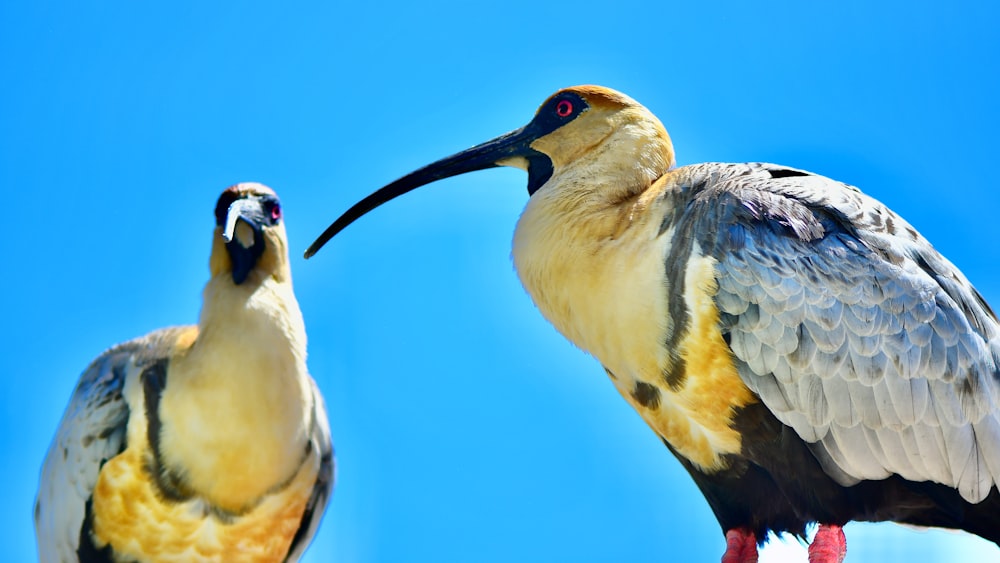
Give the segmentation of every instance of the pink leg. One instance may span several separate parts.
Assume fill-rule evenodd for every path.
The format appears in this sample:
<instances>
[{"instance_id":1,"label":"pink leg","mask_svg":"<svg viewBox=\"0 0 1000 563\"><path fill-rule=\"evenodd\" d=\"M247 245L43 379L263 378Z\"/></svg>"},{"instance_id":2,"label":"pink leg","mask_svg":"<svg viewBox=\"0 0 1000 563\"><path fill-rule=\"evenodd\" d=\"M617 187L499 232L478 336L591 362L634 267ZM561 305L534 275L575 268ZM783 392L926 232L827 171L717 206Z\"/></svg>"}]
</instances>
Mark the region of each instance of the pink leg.
<instances>
[{"instance_id":1,"label":"pink leg","mask_svg":"<svg viewBox=\"0 0 1000 563\"><path fill-rule=\"evenodd\" d=\"M846 544L846 538L841 526L828 524L821 524L813 540L808 549L809 563L843 563L847 551Z\"/></svg>"},{"instance_id":2,"label":"pink leg","mask_svg":"<svg viewBox=\"0 0 1000 563\"><path fill-rule=\"evenodd\" d=\"M746 529L730 529L726 534L727 549L722 558L722 563L758 563L757 543L754 533Z\"/></svg>"}]
</instances>

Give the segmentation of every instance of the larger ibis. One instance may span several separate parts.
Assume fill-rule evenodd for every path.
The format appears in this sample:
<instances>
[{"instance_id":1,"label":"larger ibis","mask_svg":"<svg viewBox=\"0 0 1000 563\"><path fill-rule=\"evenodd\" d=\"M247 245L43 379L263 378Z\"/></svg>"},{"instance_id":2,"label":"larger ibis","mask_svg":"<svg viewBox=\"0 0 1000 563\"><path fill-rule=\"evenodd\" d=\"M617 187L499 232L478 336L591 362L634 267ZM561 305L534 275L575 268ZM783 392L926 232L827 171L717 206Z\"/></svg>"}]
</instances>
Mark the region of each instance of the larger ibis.
<instances>
[{"instance_id":1,"label":"larger ibis","mask_svg":"<svg viewBox=\"0 0 1000 563\"><path fill-rule=\"evenodd\" d=\"M513 259L521 281L543 315L568 339L598 359L620 392L687 469L715 513L726 539L725 563L745 563L757 560L757 546L771 531L805 536L808 524L820 524L808 552L812 563L842 562L847 548L842 526L850 521L887 521L964 530L1000 543L1000 328L996 315L966 277L900 216L856 188L806 171L770 164L708 163L676 167L671 140L657 117L630 97L603 87L581 86L558 91L544 102L528 125L415 171L369 195L337 219L307 251L307 258L354 220L387 201L435 180L500 165L527 170L529 199L514 232Z\"/></svg>"}]
</instances>

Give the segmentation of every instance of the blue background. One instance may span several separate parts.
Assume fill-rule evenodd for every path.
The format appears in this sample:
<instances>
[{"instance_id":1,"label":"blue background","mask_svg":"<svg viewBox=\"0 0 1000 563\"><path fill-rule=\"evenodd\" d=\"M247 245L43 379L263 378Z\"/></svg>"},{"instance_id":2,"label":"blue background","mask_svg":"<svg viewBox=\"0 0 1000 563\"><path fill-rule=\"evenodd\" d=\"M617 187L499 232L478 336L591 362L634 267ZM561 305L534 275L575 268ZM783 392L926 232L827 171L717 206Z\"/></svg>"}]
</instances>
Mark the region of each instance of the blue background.
<instances>
[{"instance_id":1,"label":"blue background","mask_svg":"<svg viewBox=\"0 0 1000 563\"><path fill-rule=\"evenodd\" d=\"M1000 306L997 245L1000 34L995 3L977 2L557 2L294 3L0 2L0 193L5 210L0 245L0 288L6 313L0 335L4 364L0 442L6 561L34 558L31 508L41 459L80 371L107 346L163 326L195 322L205 281L214 203L219 191L236 181L263 181L278 190L285 208L297 292L310 333L310 367L326 396L338 455L338 487L307 561L717 561L725 547L717 524L694 485L668 451L617 394L595 360L569 345L539 316L516 278L509 258L512 229L527 198L523 171L499 169L454 178L413 193L363 218L307 263L300 253L327 224L360 197L410 170L526 123L546 96L564 86L593 82L622 90L658 114L673 137L680 164L704 161L771 161L811 170L854 184L901 213L967 274L988 300ZM850 524L848 562L1000 560L997 547L965 534L914 531L899 526ZM794 540L766 548L761 562L805 559Z\"/></svg>"}]
</instances>

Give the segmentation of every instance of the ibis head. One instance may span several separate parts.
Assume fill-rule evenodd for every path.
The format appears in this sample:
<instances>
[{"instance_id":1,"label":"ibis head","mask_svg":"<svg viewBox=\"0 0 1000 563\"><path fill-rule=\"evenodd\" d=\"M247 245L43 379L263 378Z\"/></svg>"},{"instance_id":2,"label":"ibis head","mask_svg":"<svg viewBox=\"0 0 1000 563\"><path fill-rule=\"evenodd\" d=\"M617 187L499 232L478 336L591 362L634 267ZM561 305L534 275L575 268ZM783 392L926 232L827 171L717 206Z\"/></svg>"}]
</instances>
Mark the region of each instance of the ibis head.
<instances>
[{"instance_id":1,"label":"ibis head","mask_svg":"<svg viewBox=\"0 0 1000 563\"><path fill-rule=\"evenodd\" d=\"M216 230L211 263L213 275L230 271L235 285L242 285L255 269L287 280L287 252L281 206L277 195L269 187L255 183L242 183L233 186L224 191L219 198L215 210Z\"/></svg>"},{"instance_id":2,"label":"ibis head","mask_svg":"<svg viewBox=\"0 0 1000 563\"><path fill-rule=\"evenodd\" d=\"M590 184L601 196L620 200L631 195L630 185L644 188L674 164L673 150L669 137L659 120L642 106L624 94L599 86L578 86L557 91L542 104L531 121L523 127L425 166L381 188L358 202L329 226L304 253L308 259L334 236L363 215L384 203L426 184L465 173L500 166L511 166L528 171L528 193L532 196L545 188L552 178L575 168L596 172L595 180L606 175L615 177L614 185Z\"/></svg>"}]
</instances>

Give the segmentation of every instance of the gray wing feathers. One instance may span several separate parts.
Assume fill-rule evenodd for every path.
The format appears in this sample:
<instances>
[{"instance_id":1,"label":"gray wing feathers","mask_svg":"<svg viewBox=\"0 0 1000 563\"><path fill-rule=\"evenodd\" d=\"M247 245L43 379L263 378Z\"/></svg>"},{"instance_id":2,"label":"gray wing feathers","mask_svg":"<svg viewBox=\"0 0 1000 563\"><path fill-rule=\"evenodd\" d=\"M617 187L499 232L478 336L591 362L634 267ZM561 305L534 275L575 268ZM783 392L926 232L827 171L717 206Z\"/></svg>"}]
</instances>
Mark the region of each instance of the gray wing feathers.
<instances>
[{"instance_id":1,"label":"gray wing feathers","mask_svg":"<svg viewBox=\"0 0 1000 563\"><path fill-rule=\"evenodd\" d=\"M334 482L334 461L332 441L324 400L314 380L311 383L314 406L312 433L313 443L320 455L320 467L313 493L307 506L300 529L293 540L286 561L291 562L298 561L311 541L318 528L331 494Z\"/></svg>"},{"instance_id":2,"label":"gray wing feathers","mask_svg":"<svg viewBox=\"0 0 1000 563\"><path fill-rule=\"evenodd\" d=\"M75 561L86 504L91 496L102 463L124 450L129 409L122 394L126 379L137 375L136 367L156 357L167 354L182 328L171 328L113 347L100 356L83 372L50 446L43 464L36 504L35 523L40 562Z\"/></svg>"},{"instance_id":3,"label":"gray wing feathers","mask_svg":"<svg viewBox=\"0 0 1000 563\"><path fill-rule=\"evenodd\" d=\"M969 502L982 501L1000 478L1000 423L998 363L1000 356L1000 330L995 315L965 277L899 216L852 187L817 176L766 165L708 165L711 180L694 190L681 220L695 221L699 245L716 257L719 288L716 300L742 379L780 419L808 442L828 473L844 485L897 474L914 481L930 480L956 487ZM691 178L705 177L706 169L692 171Z\"/></svg>"}]
</instances>

